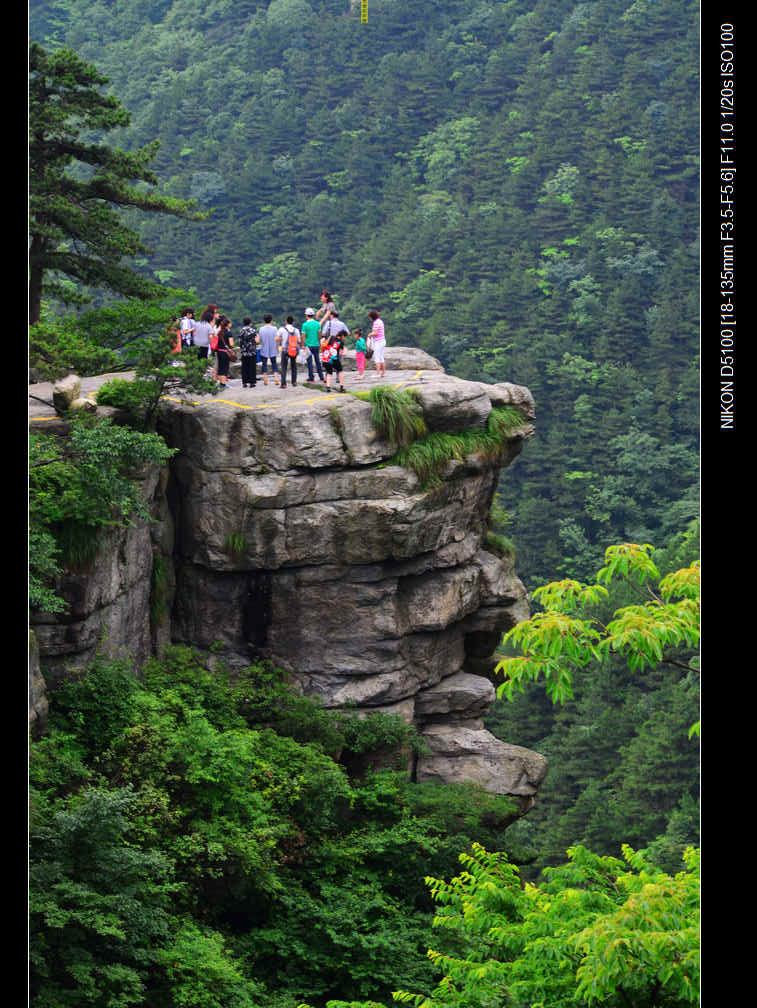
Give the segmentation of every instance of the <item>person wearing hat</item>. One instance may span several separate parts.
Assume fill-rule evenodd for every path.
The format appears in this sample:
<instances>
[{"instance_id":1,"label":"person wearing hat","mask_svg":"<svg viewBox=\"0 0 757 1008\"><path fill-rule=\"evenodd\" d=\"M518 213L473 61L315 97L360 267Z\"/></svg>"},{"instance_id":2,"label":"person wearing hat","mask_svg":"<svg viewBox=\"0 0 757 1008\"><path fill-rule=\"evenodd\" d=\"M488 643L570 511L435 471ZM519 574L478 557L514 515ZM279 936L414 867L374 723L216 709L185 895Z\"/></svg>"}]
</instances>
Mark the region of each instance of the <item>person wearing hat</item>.
<instances>
[{"instance_id":1,"label":"person wearing hat","mask_svg":"<svg viewBox=\"0 0 757 1008\"><path fill-rule=\"evenodd\" d=\"M301 331L305 346L309 349L307 361L309 381L314 382L314 360L321 383L325 380L320 357L320 323L316 320L314 310L309 307L305 310L306 321L302 324Z\"/></svg>"}]
</instances>

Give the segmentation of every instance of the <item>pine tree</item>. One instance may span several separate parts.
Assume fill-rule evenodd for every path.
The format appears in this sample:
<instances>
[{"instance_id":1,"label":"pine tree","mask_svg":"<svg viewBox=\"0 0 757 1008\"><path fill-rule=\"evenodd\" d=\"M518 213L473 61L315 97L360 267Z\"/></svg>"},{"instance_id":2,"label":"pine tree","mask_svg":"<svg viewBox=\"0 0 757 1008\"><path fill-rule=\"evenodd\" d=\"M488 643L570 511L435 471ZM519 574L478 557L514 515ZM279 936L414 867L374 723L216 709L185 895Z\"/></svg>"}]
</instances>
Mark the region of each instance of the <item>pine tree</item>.
<instances>
[{"instance_id":1,"label":"pine tree","mask_svg":"<svg viewBox=\"0 0 757 1008\"><path fill-rule=\"evenodd\" d=\"M134 183L157 184L157 176L147 167L157 152L157 141L131 154L105 145L94 139L100 134L129 124L130 116L115 97L100 92L109 80L68 48L49 55L38 43L30 44L29 125L30 201L29 308L31 324L39 321L43 292L69 304L84 304L88 298L76 285L103 288L133 297L156 293L157 283L121 263L125 257L150 251L133 229L125 224L117 209L129 206L198 220L202 215L192 212L193 203L149 192Z\"/></svg>"}]
</instances>

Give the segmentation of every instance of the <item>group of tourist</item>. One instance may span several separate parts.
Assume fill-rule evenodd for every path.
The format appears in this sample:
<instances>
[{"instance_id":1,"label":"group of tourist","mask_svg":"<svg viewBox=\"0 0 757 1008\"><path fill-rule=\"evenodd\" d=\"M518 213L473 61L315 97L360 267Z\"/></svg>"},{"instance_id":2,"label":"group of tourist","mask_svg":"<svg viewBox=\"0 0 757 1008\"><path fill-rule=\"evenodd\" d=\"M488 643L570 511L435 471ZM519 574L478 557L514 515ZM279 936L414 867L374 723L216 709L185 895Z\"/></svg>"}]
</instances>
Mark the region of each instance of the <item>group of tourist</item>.
<instances>
[{"instance_id":1,"label":"group of tourist","mask_svg":"<svg viewBox=\"0 0 757 1008\"><path fill-rule=\"evenodd\" d=\"M343 372L344 336L354 336L357 380L363 380L367 360L373 358L378 378L386 377L386 368L384 354L386 343L384 324L377 310L368 312L373 327L365 337L359 327L352 333L340 318L329 291L324 289L320 294L321 306L317 310L307 307L301 328L295 327L293 315L288 315L284 324L277 327L271 314L265 314L259 329L247 315L238 333L238 344L233 340L231 319L220 312L217 304L209 304L196 321L194 309L185 309L180 320L174 319L173 352L178 353L195 351L200 359L214 359L213 375L221 389L228 383L231 360L240 359L242 388L257 387L259 363L264 384L268 385L269 368L275 384L286 389L288 373L293 386L297 384L298 364L307 364L309 382L315 382L315 376L331 390L333 380L340 393L344 391L342 376Z\"/></svg>"}]
</instances>

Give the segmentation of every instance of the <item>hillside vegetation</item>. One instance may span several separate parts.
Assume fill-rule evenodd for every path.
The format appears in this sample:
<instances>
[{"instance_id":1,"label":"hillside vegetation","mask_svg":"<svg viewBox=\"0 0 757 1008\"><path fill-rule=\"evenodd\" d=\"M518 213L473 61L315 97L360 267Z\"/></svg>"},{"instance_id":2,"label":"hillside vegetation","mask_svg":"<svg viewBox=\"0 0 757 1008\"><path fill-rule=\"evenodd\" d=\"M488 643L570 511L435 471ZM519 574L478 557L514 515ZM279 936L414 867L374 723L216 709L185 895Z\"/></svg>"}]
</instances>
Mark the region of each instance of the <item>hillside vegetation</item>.
<instances>
[{"instance_id":1,"label":"hillside vegetation","mask_svg":"<svg viewBox=\"0 0 757 1008\"><path fill-rule=\"evenodd\" d=\"M505 0L413 0L370 0L368 24L361 24L359 3L297 0L160 0L54 0L31 3L31 36L52 48L67 44L108 76L132 123L113 138L127 150L160 139L153 168L170 196L195 199L213 214L203 223L140 217L139 228L154 254L141 260L142 270L176 287L196 288L198 305L216 299L238 324L243 314L301 312L327 286L349 326L365 324L369 307L381 308L390 343L421 346L461 377L526 384L536 396L538 433L501 487L522 574L539 582L566 570L586 577L599 565L604 547L617 540L666 542L697 515L698 321L698 4L691 0Z\"/></svg>"},{"instance_id":2,"label":"hillside vegetation","mask_svg":"<svg viewBox=\"0 0 757 1008\"><path fill-rule=\"evenodd\" d=\"M691 564L698 554L698 3L683 0L370 0L367 25L351 0L31 0L29 34L49 51L68 46L103 73L131 120L104 139L129 152L160 140L152 166L165 199L194 199L206 220L123 214L145 241L134 267L169 288L164 302L119 304L95 290L95 313L64 316L50 303L31 337L51 375L75 353L83 374L125 366L129 338L160 333L187 289L199 307L215 300L239 327L243 315L299 315L327 286L348 326L366 325L368 309L380 308L390 345L420 346L461 378L528 385L537 403L536 432L502 478L490 517L489 544L511 555L529 590L562 577L591 582L610 543L652 543L659 576ZM295 1008L301 999L336 1006L434 987L433 996L398 994L407 1003L474 1008L509 999L553 1007L698 1004L698 748L688 729L698 718L699 676L691 642L647 666L609 656L577 669L567 701L555 706L538 683L495 705L485 723L497 736L545 754L551 767L533 810L516 823L508 801L468 788L413 785L405 768L418 737L398 719L336 717L288 689L277 669L256 663L234 681L219 657L176 646L138 671L125 661L98 662L51 693L49 726L30 749L30 992L35 1008L93 1005L193 1008ZM38 603L54 601L47 582L54 574L72 520L93 521L48 490L66 471L49 467L40 438L32 444L45 467L33 478ZM617 586L597 604L596 619L605 625L618 607L647 602L642 584ZM398 456L433 486L430 446L421 440Z\"/></svg>"}]
</instances>

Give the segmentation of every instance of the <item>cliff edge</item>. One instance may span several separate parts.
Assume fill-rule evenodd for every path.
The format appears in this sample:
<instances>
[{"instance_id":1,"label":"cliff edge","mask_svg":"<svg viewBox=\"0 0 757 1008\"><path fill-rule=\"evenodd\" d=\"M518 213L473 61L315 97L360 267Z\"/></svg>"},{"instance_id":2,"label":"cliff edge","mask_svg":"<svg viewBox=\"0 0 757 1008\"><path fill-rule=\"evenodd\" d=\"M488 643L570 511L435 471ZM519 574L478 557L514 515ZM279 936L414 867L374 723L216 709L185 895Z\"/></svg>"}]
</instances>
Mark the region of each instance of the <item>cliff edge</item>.
<instances>
[{"instance_id":1,"label":"cliff edge","mask_svg":"<svg viewBox=\"0 0 757 1008\"><path fill-rule=\"evenodd\" d=\"M348 370L345 395L308 386L243 389L237 380L218 395L162 401L157 429L177 452L166 474L147 476L144 484L156 520L150 527L131 529L105 547L88 576L71 575L62 586L74 603L68 617L34 617L42 667L55 675L67 664L85 664L97 645L130 650L139 661L168 639L207 648L221 641L231 667L261 656L278 664L305 693L319 696L327 707L399 713L419 728L429 748L413 769L418 780L473 781L493 792L515 796L525 812L547 770L541 755L498 740L484 729L482 720L494 698L493 653L504 631L529 615L526 591L509 562L486 548L487 517L501 470L514 459L533 430L534 406L528 389L506 383L490 385L453 378L422 351L393 347L387 354L388 375L380 384L413 391L429 432L445 435L487 431L492 412L507 407L512 420L495 453L475 450L449 459L432 487L407 465L397 464L397 444L375 428L371 402L348 394L380 383L370 372L361 383ZM156 568L159 572L162 607L155 606Z\"/></svg>"}]
</instances>

